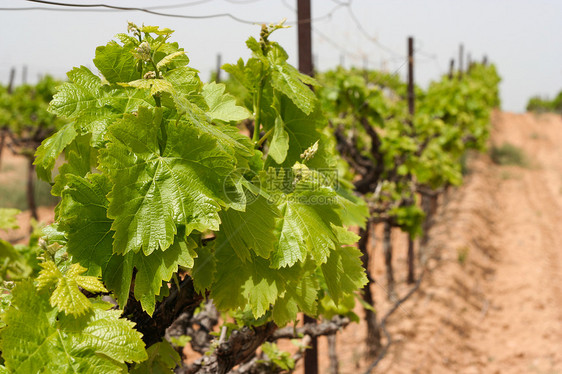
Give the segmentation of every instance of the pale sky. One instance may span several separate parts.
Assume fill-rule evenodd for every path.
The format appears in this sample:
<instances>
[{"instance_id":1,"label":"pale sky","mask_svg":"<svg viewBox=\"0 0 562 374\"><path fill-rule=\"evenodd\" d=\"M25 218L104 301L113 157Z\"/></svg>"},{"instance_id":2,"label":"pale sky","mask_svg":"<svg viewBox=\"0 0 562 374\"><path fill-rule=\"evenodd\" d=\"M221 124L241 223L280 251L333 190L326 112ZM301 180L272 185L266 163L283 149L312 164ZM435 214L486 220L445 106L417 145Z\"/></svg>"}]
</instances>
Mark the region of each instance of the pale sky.
<instances>
[{"instance_id":1,"label":"pale sky","mask_svg":"<svg viewBox=\"0 0 562 374\"><path fill-rule=\"evenodd\" d=\"M348 5L349 0L312 0L313 50L317 70L331 69L342 62L347 66L363 67L365 56L370 68L387 70L405 76L406 38L411 35L415 38L416 58L415 72L416 82L423 87L447 71L450 58L458 59L458 49L461 42L473 60L481 60L484 55L496 64L503 79L501 85L502 109L509 111L523 112L529 97L536 94L553 98L562 88L562 0L354 0ZM211 70L215 70L217 53L221 53L223 63L233 63L240 57L247 58L249 54L245 44L247 36L259 36L259 26L241 23L230 18L185 19L151 15L136 11L67 12L38 10L22 11L0 10L0 82L7 84L11 67L17 68L16 83L20 84L22 67L28 66L28 82L34 82L40 74L51 74L62 79L73 66L85 65L93 69L92 61L96 46L106 44L115 34L126 31L127 21L149 25L157 25L177 30L172 38L186 50L193 67L199 69L203 80L208 80ZM186 6L154 9L165 13L204 16L221 13L228 13L245 20L259 22L277 22L284 18L294 25L296 0L106 0L105 4L145 8L181 4ZM283 45L291 57L290 62L297 65L296 26L286 30L277 31L272 38ZM28 7L63 8L19 0L0 0L0 8ZM105 1L58 0L65 3L92 4Z\"/></svg>"}]
</instances>

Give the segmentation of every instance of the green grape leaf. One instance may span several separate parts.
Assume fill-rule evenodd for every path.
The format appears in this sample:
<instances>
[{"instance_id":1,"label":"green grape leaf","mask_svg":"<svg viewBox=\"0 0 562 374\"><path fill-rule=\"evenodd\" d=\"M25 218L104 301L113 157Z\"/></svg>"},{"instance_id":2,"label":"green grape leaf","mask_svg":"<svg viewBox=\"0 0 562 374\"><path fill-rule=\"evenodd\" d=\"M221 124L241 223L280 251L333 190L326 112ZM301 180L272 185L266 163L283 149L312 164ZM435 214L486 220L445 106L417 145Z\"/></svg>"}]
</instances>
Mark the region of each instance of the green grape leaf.
<instances>
[{"instance_id":1,"label":"green grape leaf","mask_svg":"<svg viewBox=\"0 0 562 374\"><path fill-rule=\"evenodd\" d=\"M222 221L221 230L240 259L244 261L248 260L251 256L250 249L259 256L265 258L269 258L270 253L273 251L276 239L275 232L276 220L280 215L278 209L261 195L253 196L248 192L249 200L246 206L246 211L237 211L233 209L229 209L221 212L220 216Z\"/></svg>"},{"instance_id":2,"label":"green grape leaf","mask_svg":"<svg viewBox=\"0 0 562 374\"><path fill-rule=\"evenodd\" d=\"M66 163L59 167L59 173L54 179L54 184L51 190L51 193L56 196L61 196L63 190L68 182L69 175L84 176L91 171L92 165L95 161L96 151L89 146L90 141L90 137L86 135L87 136L77 136L71 144L66 147L65 152Z\"/></svg>"},{"instance_id":3,"label":"green grape leaf","mask_svg":"<svg viewBox=\"0 0 562 374\"><path fill-rule=\"evenodd\" d=\"M131 52L135 48L132 44L126 47L120 45L114 41L110 41L106 46L100 46L96 48L95 57L93 60L94 64L109 83L128 82L139 77L139 73L136 69L135 59Z\"/></svg>"},{"instance_id":4,"label":"green grape leaf","mask_svg":"<svg viewBox=\"0 0 562 374\"><path fill-rule=\"evenodd\" d=\"M258 87L261 76L262 62L258 59L252 58L248 60L246 64L244 62L241 57L236 64L226 64L221 67L231 76L241 83L244 87L250 91L257 87Z\"/></svg>"},{"instance_id":5,"label":"green grape leaf","mask_svg":"<svg viewBox=\"0 0 562 374\"><path fill-rule=\"evenodd\" d=\"M182 66L171 70L164 73L163 76L168 82L170 82L177 92L189 97L191 95L198 94L202 88L202 84L197 74L197 71L191 68L186 66Z\"/></svg>"},{"instance_id":6,"label":"green grape leaf","mask_svg":"<svg viewBox=\"0 0 562 374\"><path fill-rule=\"evenodd\" d=\"M216 270L216 259L213 252L214 250L214 242L201 247L196 248L197 256L194 261L194 265L192 270L191 275L195 289L198 293L205 294L205 290L209 290L215 278Z\"/></svg>"},{"instance_id":7,"label":"green grape leaf","mask_svg":"<svg viewBox=\"0 0 562 374\"><path fill-rule=\"evenodd\" d=\"M309 272L305 272L301 277L296 279L293 277L286 279L287 284L285 293L276 303L273 308L272 315L274 322L279 326L283 326L292 321L296 320L298 311L301 311L311 316L317 315L317 305L316 301L318 293L318 285L313 275Z\"/></svg>"},{"instance_id":8,"label":"green grape leaf","mask_svg":"<svg viewBox=\"0 0 562 374\"><path fill-rule=\"evenodd\" d=\"M280 272L269 268L268 260L256 256L244 263L235 253L228 240L220 232L217 234L215 255L217 259L217 270L210 296L214 301L219 309L232 309L249 307L255 319L260 318L270 309L270 305L275 303L280 293L284 291L284 280Z\"/></svg>"},{"instance_id":9,"label":"green grape leaf","mask_svg":"<svg viewBox=\"0 0 562 374\"><path fill-rule=\"evenodd\" d=\"M284 371L291 371L295 366L295 362L290 353L280 350L275 343L265 342L261 347L262 350L267 356L276 366Z\"/></svg>"},{"instance_id":10,"label":"green grape leaf","mask_svg":"<svg viewBox=\"0 0 562 374\"><path fill-rule=\"evenodd\" d=\"M215 125L209 124L200 120L194 120L184 125L191 125L203 132L208 134L217 140L217 146L226 152L236 154L239 163L242 163L243 159L252 156L254 149L253 144L249 138L243 134L235 127L227 125Z\"/></svg>"},{"instance_id":11,"label":"green grape leaf","mask_svg":"<svg viewBox=\"0 0 562 374\"><path fill-rule=\"evenodd\" d=\"M120 317L121 311L109 310L106 303L94 302L92 311L79 317L61 314L57 316L57 311L49 303L49 294L45 292L37 292L31 281L25 281L16 286L13 292L12 304L5 316L6 327L1 331L1 348L6 368L13 373L60 373L121 374L126 370L125 362L139 362L145 360L147 356L140 333L133 329L133 323Z\"/></svg>"},{"instance_id":12,"label":"green grape leaf","mask_svg":"<svg viewBox=\"0 0 562 374\"><path fill-rule=\"evenodd\" d=\"M246 45L253 53L254 51L253 55L259 58L260 57L264 57L261 45L254 37L249 37L246 41Z\"/></svg>"},{"instance_id":13,"label":"green grape leaf","mask_svg":"<svg viewBox=\"0 0 562 374\"><path fill-rule=\"evenodd\" d=\"M141 90L131 87L124 87L120 85L113 85L106 88L107 91L105 96L101 99L101 103L106 107L111 109L112 112L98 108L93 111L92 114L97 114L104 119L107 117L111 118L113 111L116 114L121 115L125 113L131 113L137 111L142 106L150 108L155 107L155 101L148 90Z\"/></svg>"},{"instance_id":14,"label":"green grape leaf","mask_svg":"<svg viewBox=\"0 0 562 374\"><path fill-rule=\"evenodd\" d=\"M285 95L303 112L307 115L311 114L314 111L317 101L315 94L302 81L302 75L296 68L286 63L281 64L277 64L272 67L271 79L271 83L274 88Z\"/></svg>"},{"instance_id":15,"label":"green grape leaf","mask_svg":"<svg viewBox=\"0 0 562 374\"><path fill-rule=\"evenodd\" d=\"M132 374L173 374L176 366L181 364L181 358L167 340L162 341L152 345L147 349L148 359L134 366L130 372Z\"/></svg>"},{"instance_id":16,"label":"green grape leaf","mask_svg":"<svg viewBox=\"0 0 562 374\"><path fill-rule=\"evenodd\" d=\"M238 122L250 117L251 113L246 108L236 105L236 100L232 95L224 93L226 88L224 84L218 84L214 82L203 85L202 94L206 101L209 109L206 113L213 120L218 120L226 122L230 122L233 121Z\"/></svg>"},{"instance_id":17,"label":"green grape leaf","mask_svg":"<svg viewBox=\"0 0 562 374\"><path fill-rule=\"evenodd\" d=\"M219 232L216 238L216 247L215 254L217 262L215 281L210 289L210 296L220 310L248 310L255 319L260 318L273 308L273 319L281 325L296 318L296 312L303 311L313 315L316 313L316 301L318 286L312 274L316 266L313 261L281 269L272 269L268 260L253 255L250 259L244 262L237 256L227 239ZM232 274L237 274L233 278Z\"/></svg>"},{"instance_id":18,"label":"green grape leaf","mask_svg":"<svg viewBox=\"0 0 562 374\"><path fill-rule=\"evenodd\" d=\"M140 31L144 33L153 33L157 35L169 35L173 33L174 31L168 28L161 28L157 26L153 26L147 25L149 26L143 26L139 28Z\"/></svg>"},{"instance_id":19,"label":"green grape leaf","mask_svg":"<svg viewBox=\"0 0 562 374\"><path fill-rule=\"evenodd\" d=\"M118 119L122 117L122 114L115 113L114 109L106 108L101 108L99 109L85 112L75 120L76 127L81 134L91 134L91 145L96 148L102 148L104 142L103 138L109 125L110 125Z\"/></svg>"},{"instance_id":20,"label":"green grape leaf","mask_svg":"<svg viewBox=\"0 0 562 374\"><path fill-rule=\"evenodd\" d=\"M63 274L60 271L52 261L47 261L49 262L42 263L41 266L43 269L40 273L37 279L37 286L39 290L44 288L48 288L58 283L59 279L63 278Z\"/></svg>"},{"instance_id":21,"label":"green grape leaf","mask_svg":"<svg viewBox=\"0 0 562 374\"><path fill-rule=\"evenodd\" d=\"M289 147L289 137L287 133L284 128L284 124L282 119L279 115L275 120L273 136L270 143L268 155L274 159L276 163L281 164L285 161Z\"/></svg>"},{"instance_id":22,"label":"green grape leaf","mask_svg":"<svg viewBox=\"0 0 562 374\"><path fill-rule=\"evenodd\" d=\"M166 92L173 95L175 92L172 84L166 80L162 79L140 79L132 81L125 83L119 83L123 87L133 87L142 90L150 90L150 95L156 95L161 93Z\"/></svg>"},{"instance_id":23,"label":"green grape leaf","mask_svg":"<svg viewBox=\"0 0 562 374\"><path fill-rule=\"evenodd\" d=\"M51 173L55 165L56 160L63 151L75 138L77 134L73 123L68 123L51 136L43 141L36 151L34 164L36 167L38 177L47 182L51 182L52 177Z\"/></svg>"},{"instance_id":24,"label":"green grape leaf","mask_svg":"<svg viewBox=\"0 0 562 374\"><path fill-rule=\"evenodd\" d=\"M110 310L112 305L94 300L93 305L93 313L81 318L76 319L68 316L59 316L61 327L66 329L69 334L73 335L75 348L79 350L82 349L94 350L103 354L116 361L123 362L139 362L145 360L147 355L144 349L144 343L140 340L141 334L134 329L134 323L122 317L121 319L122 311L118 310ZM87 325L83 325L87 320Z\"/></svg>"},{"instance_id":25,"label":"green grape leaf","mask_svg":"<svg viewBox=\"0 0 562 374\"><path fill-rule=\"evenodd\" d=\"M272 265L277 268L294 265L297 261L304 261L310 253L318 264L326 262L331 250L335 248L337 241L332 225L341 226L341 221L337 210L339 206L331 201L335 195L329 187L320 187L316 190L307 190L295 192L287 196L285 201L279 205L282 217L278 224L279 239L272 257Z\"/></svg>"},{"instance_id":26,"label":"green grape leaf","mask_svg":"<svg viewBox=\"0 0 562 374\"><path fill-rule=\"evenodd\" d=\"M170 246L177 231L176 225L185 225L186 235L195 229L202 231L209 229L218 231L220 220L218 213L224 192L224 178L233 168L234 161L231 156L219 150L214 139L190 126L179 124L166 126L167 142L165 149L161 152L158 136L161 125L161 112L140 107L137 115L125 115L124 119L111 126L108 135L109 143L106 149L100 152L100 163L103 170L108 173L114 185L109 197L110 201L108 216L114 220L112 228L115 232L114 239L114 253L138 252L141 248L146 255L160 249L164 250Z\"/></svg>"},{"instance_id":27,"label":"green grape leaf","mask_svg":"<svg viewBox=\"0 0 562 374\"><path fill-rule=\"evenodd\" d=\"M93 74L88 68L82 66L79 68L75 68L66 74L70 81L60 86L49 105L49 109L52 113L70 119L78 117L82 111L89 109L101 107L104 94L101 87L101 82L100 78Z\"/></svg>"},{"instance_id":28,"label":"green grape leaf","mask_svg":"<svg viewBox=\"0 0 562 374\"><path fill-rule=\"evenodd\" d=\"M19 228L16 216L21 212L20 210L11 208L0 208L0 229L5 230L11 229L15 229Z\"/></svg>"},{"instance_id":29,"label":"green grape leaf","mask_svg":"<svg viewBox=\"0 0 562 374\"><path fill-rule=\"evenodd\" d=\"M360 236L349 230L345 227L337 226L333 226L333 228L336 234L338 242L343 245L353 245L359 241L360 237Z\"/></svg>"},{"instance_id":30,"label":"green grape leaf","mask_svg":"<svg viewBox=\"0 0 562 374\"><path fill-rule=\"evenodd\" d=\"M171 42L173 43L166 42L160 46L157 50L154 55L154 61L158 63L159 62L166 57L175 53L174 57L169 60L161 70L161 72L166 69L173 69L185 66L189 64L189 58L185 53L183 48L180 48L178 42Z\"/></svg>"},{"instance_id":31,"label":"green grape leaf","mask_svg":"<svg viewBox=\"0 0 562 374\"><path fill-rule=\"evenodd\" d=\"M171 65L174 60L185 56L185 51L177 51L167 55L163 58L157 63L157 69L160 70Z\"/></svg>"},{"instance_id":32,"label":"green grape leaf","mask_svg":"<svg viewBox=\"0 0 562 374\"><path fill-rule=\"evenodd\" d=\"M163 281L169 281L174 273L178 270L178 266L190 268L194 267L194 262L193 258L197 255L193 250L196 246L195 241L188 239L187 241L176 239L175 243L164 251L156 250L147 257L141 252L134 255L134 266L137 270L135 281L134 295L136 299L140 301L143 308L149 315L153 314L155 306L155 297L160 294Z\"/></svg>"},{"instance_id":33,"label":"green grape leaf","mask_svg":"<svg viewBox=\"0 0 562 374\"><path fill-rule=\"evenodd\" d=\"M197 75L197 71L186 66L181 66L168 71L163 74L164 79L172 85L174 90L168 99L167 94L162 95L162 101L164 105L170 108L175 108L179 113L188 115L186 117L196 122L206 117L204 112L208 110L208 106L204 98L201 94L202 87L202 83Z\"/></svg>"},{"instance_id":34,"label":"green grape leaf","mask_svg":"<svg viewBox=\"0 0 562 374\"><path fill-rule=\"evenodd\" d=\"M359 197L355 196L349 189L343 188L340 184L342 183L341 179L338 183L337 193L336 198L339 204L342 208L340 214L343 224L349 226L358 226L364 228L369 214L369 210L365 201Z\"/></svg>"},{"instance_id":35,"label":"green grape leaf","mask_svg":"<svg viewBox=\"0 0 562 374\"><path fill-rule=\"evenodd\" d=\"M62 194L62 200L58 207L59 227L67 233L67 250L74 260L88 269L88 275L101 276L103 266L108 262L112 255L112 235L115 233L111 230L112 220L106 217L108 202L106 196L110 189L109 178L99 174L93 174L85 178L69 174L67 186Z\"/></svg>"},{"instance_id":36,"label":"green grape leaf","mask_svg":"<svg viewBox=\"0 0 562 374\"><path fill-rule=\"evenodd\" d=\"M159 250L146 257L142 252L136 254L130 253L124 256L113 252L112 237L114 232L111 228L113 220L107 218L107 207L109 203L106 196L110 189L110 184L106 176L98 174L92 174L85 178L70 175L68 187L64 191L59 210L61 229L66 231L68 240L67 249L75 261L88 268L88 274L95 276L101 276L107 287L115 293L121 306L125 305L128 299L133 270L135 266L139 271L135 283L135 292L145 310L153 310L156 295L160 293L161 286L163 281L169 281L178 266L193 267L193 259L196 255L192 248L196 246L192 240L181 241L177 240L164 252Z\"/></svg>"},{"instance_id":37,"label":"green grape leaf","mask_svg":"<svg viewBox=\"0 0 562 374\"><path fill-rule=\"evenodd\" d=\"M5 259L9 259L11 263L15 262L21 258L21 255L11 243L2 239L0 239L0 258L4 263Z\"/></svg>"},{"instance_id":38,"label":"green grape leaf","mask_svg":"<svg viewBox=\"0 0 562 374\"><path fill-rule=\"evenodd\" d=\"M339 247L331 252L327 262L321 265L322 273L325 280L331 297L337 304L339 300L344 298L348 295L360 289L368 282L360 259L361 253L356 247Z\"/></svg>"},{"instance_id":39,"label":"green grape leaf","mask_svg":"<svg viewBox=\"0 0 562 374\"><path fill-rule=\"evenodd\" d=\"M320 129L327 125L318 105L315 109L309 116L304 113L291 101L285 97L281 97L279 104L280 107L279 114L283 120L283 127L289 138L289 145L286 158L282 164L283 167L292 167L295 163L301 161L301 154L318 140L319 148L315 155L307 164L309 167L323 169L334 167L334 155L330 150L330 141L328 137L321 133ZM269 131L273 126L265 129Z\"/></svg>"},{"instance_id":40,"label":"green grape leaf","mask_svg":"<svg viewBox=\"0 0 562 374\"><path fill-rule=\"evenodd\" d=\"M96 277L80 275L87 270L78 264L72 264L63 275L53 262L50 261L40 264L42 268L37 280L39 290L49 288L55 284L55 288L50 298L50 302L52 306L57 308L67 314L78 315L84 314L91 309L91 304L84 294L80 291L79 287L94 293L107 291L101 282Z\"/></svg>"},{"instance_id":41,"label":"green grape leaf","mask_svg":"<svg viewBox=\"0 0 562 374\"><path fill-rule=\"evenodd\" d=\"M329 319L333 318L336 315L344 315L350 318L351 321L359 323L360 319L353 311L355 307L355 303L357 296L354 294L348 294L344 296L337 302L330 297L329 293L325 293L323 297L318 301L319 307L318 306L319 312L324 318Z\"/></svg>"},{"instance_id":42,"label":"green grape leaf","mask_svg":"<svg viewBox=\"0 0 562 374\"><path fill-rule=\"evenodd\" d=\"M114 293L121 308L124 308L129 298L134 266L134 254L130 252L124 255L114 254L110 256L106 264L100 264L103 268L102 278L108 289L109 289ZM92 254L92 259L96 259L95 254Z\"/></svg>"}]
</instances>

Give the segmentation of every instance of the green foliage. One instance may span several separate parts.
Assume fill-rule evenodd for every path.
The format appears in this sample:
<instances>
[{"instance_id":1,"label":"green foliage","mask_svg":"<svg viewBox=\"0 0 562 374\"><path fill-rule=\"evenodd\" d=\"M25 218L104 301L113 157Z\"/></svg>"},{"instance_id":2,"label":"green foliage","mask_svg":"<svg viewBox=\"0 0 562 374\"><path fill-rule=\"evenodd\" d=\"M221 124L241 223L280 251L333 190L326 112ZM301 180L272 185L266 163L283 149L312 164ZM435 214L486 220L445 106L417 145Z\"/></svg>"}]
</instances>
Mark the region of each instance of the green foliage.
<instances>
[{"instance_id":1,"label":"green foliage","mask_svg":"<svg viewBox=\"0 0 562 374\"><path fill-rule=\"evenodd\" d=\"M151 346L147 349L148 359L138 364L135 364L130 372L132 374L174 374L174 368L182 361L179 355L168 342L164 340Z\"/></svg>"},{"instance_id":2,"label":"green foliage","mask_svg":"<svg viewBox=\"0 0 562 374\"><path fill-rule=\"evenodd\" d=\"M0 281L12 281L24 279L28 277L36 275L40 269L37 258L40 251L39 244L39 238L43 235L40 225L32 223L33 231L29 238L28 244L13 244L6 240L0 239ZM10 209L0 208L0 230L4 229L7 231L18 228L15 216L21 212L16 209Z\"/></svg>"},{"instance_id":3,"label":"green foliage","mask_svg":"<svg viewBox=\"0 0 562 374\"><path fill-rule=\"evenodd\" d=\"M347 173L356 173L355 179L368 180L368 186L359 184L370 203L372 213L381 220L389 220L413 237L420 234L424 216L417 204L416 191L419 185L433 190L448 184L459 185L462 181L461 160L468 149L484 150L489 131L490 109L499 105L498 85L499 79L494 66L473 65L467 74L453 79L446 77L430 85L427 92L415 87L416 102L415 115L410 115L406 106L406 85L399 80L397 76L372 72L339 69L321 74L318 79L324 85L317 90L324 109L330 118L343 158L348 162Z\"/></svg>"},{"instance_id":4,"label":"green foliage","mask_svg":"<svg viewBox=\"0 0 562 374\"><path fill-rule=\"evenodd\" d=\"M295 363L288 352L281 351L275 343L265 342L261 347L262 351L273 364L280 369L288 371L293 370L295 366Z\"/></svg>"},{"instance_id":5,"label":"green foliage","mask_svg":"<svg viewBox=\"0 0 562 374\"><path fill-rule=\"evenodd\" d=\"M458 248L457 249L457 259L460 265L465 265L467 261L469 255L470 249L468 246L463 246Z\"/></svg>"},{"instance_id":6,"label":"green foliage","mask_svg":"<svg viewBox=\"0 0 562 374\"><path fill-rule=\"evenodd\" d=\"M107 136L109 146L100 153L100 168L109 175L113 186L109 199L108 217L114 219L114 252L124 254L141 250L148 256L156 250L164 250L172 244L179 225L184 226L186 236L193 231L218 230L220 222L218 212L224 204L223 187L225 178L234 167L236 159L218 147L216 139L192 126L162 121L163 110L140 107L136 115L127 115L112 125ZM158 144L158 132L167 134L165 148ZM186 142L193 145L186 147Z\"/></svg>"},{"instance_id":7,"label":"green foliage","mask_svg":"<svg viewBox=\"0 0 562 374\"><path fill-rule=\"evenodd\" d=\"M526 109L527 111L538 112L540 113L545 112L551 112L562 113L562 91L560 91L554 99L550 100L547 98L543 98L539 96L534 96L530 98L527 104Z\"/></svg>"},{"instance_id":8,"label":"green foliage","mask_svg":"<svg viewBox=\"0 0 562 374\"><path fill-rule=\"evenodd\" d=\"M47 136L65 123L63 121L47 111L48 104L55 92L55 87L59 83L49 76L45 76L35 85L30 85L26 84L15 87L12 93L8 93L5 87L0 88L0 126L9 130L17 139L32 138L36 141ZM41 135L38 139L36 135Z\"/></svg>"},{"instance_id":9,"label":"green foliage","mask_svg":"<svg viewBox=\"0 0 562 374\"><path fill-rule=\"evenodd\" d=\"M147 358L139 333L134 330L132 322L120 318L121 311L109 309L111 305L98 301L94 302L90 311L82 316L66 315L49 303L49 292L36 290L31 281L23 281L13 291L13 301L4 318L6 325L0 333L1 347L6 369L12 373L34 373L38 372L51 373L73 372L90 373L122 373L126 368L125 362L140 362Z\"/></svg>"},{"instance_id":10,"label":"green foliage","mask_svg":"<svg viewBox=\"0 0 562 374\"><path fill-rule=\"evenodd\" d=\"M338 302L349 295L353 295L353 290L363 287L366 283L364 277L359 276L362 265L360 258L362 253L355 247L340 247L331 254L328 260L321 268L328 291L332 299L338 304Z\"/></svg>"},{"instance_id":11,"label":"green foliage","mask_svg":"<svg viewBox=\"0 0 562 374\"><path fill-rule=\"evenodd\" d=\"M490 156L493 162L499 165L514 165L524 167L526 167L530 164L527 157L521 148L517 147L512 144L508 143L504 143L500 146L493 145L490 149Z\"/></svg>"},{"instance_id":12,"label":"green foliage","mask_svg":"<svg viewBox=\"0 0 562 374\"><path fill-rule=\"evenodd\" d=\"M0 229L2 230L15 229L19 227L17 221L16 216L21 212L17 209L4 208L0 208Z\"/></svg>"},{"instance_id":13,"label":"green foliage","mask_svg":"<svg viewBox=\"0 0 562 374\"><path fill-rule=\"evenodd\" d=\"M95 277L79 275L88 270L75 263L71 265L64 274L59 270L53 261L49 261L41 263L42 270L37 278L37 287L39 291L43 289L49 289L55 287L49 300L51 305L66 314L79 316L90 310L92 306L89 300L81 291L78 287L93 293L107 292L102 283Z\"/></svg>"},{"instance_id":14,"label":"green foliage","mask_svg":"<svg viewBox=\"0 0 562 374\"><path fill-rule=\"evenodd\" d=\"M34 163L38 177L48 182L51 182L51 172L55 165L55 161L67 146L76 138L77 134L73 123L69 123L64 126L52 136L45 140L38 148L36 152L36 157Z\"/></svg>"}]
</instances>

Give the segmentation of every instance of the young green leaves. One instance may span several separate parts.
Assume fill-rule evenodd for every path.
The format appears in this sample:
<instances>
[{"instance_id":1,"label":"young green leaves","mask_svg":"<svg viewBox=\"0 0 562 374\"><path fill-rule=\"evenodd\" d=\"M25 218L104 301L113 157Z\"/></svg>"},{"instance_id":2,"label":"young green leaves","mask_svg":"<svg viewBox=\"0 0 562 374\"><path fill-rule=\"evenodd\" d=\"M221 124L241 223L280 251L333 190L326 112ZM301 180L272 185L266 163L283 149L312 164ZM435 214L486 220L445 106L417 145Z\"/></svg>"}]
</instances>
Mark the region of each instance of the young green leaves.
<instances>
[{"instance_id":1,"label":"young green leaves","mask_svg":"<svg viewBox=\"0 0 562 374\"><path fill-rule=\"evenodd\" d=\"M111 305L98 301L93 302L87 313L79 316L63 313L49 302L49 292L37 290L31 281L25 281L14 288L12 303L4 318L6 326L0 333L2 354L5 367L10 373L25 373L48 372L52 373L75 372L98 374L112 373L121 374L126 368L126 362L139 362L148 358L139 332L133 329L133 323L120 317L121 312L117 310L110 310Z\"/></svg>"},{"instance_id":2,"label":"young green leaves","mask_svg":"<svg viewBox=\"0 0 562 374\"><path fill-rule=\"evenodd\" d=\"M225 190L235 190L227 176L252 156L252 147L229 123L249 117L250 112L236 105L234 97L224 93L224 86L219 84L203 85L195 71L187 66L189 60L177 44L168 42L172 30L129 24L129 30L134 36L118 35L120 42L114 41L96 49L95 64L104 77L100 79L84 67L74 69L68 74L70 81L61 86L50 106L52 112L73 121L41 146L37 153L40 175L48 181L56 159L64 151L69 162L61 167L53 192L62 195L62 201L57 210L57 218L68 239L67 247L74 260L88 267L88 274L100 276L109 289L115 292L121 306L127 302L134 269L137 269L134 293L148 313L152 313L163 281L169 281L178 266L193 268L195 242L188 237L192 231L218 230L221 222L218 212L230 205L240 207L242 202L235 195L226 197Z\"/></svg>"},{"instance_id":3,"label":"young green leaves","mask_svg":"<svg viewBox=\"0 0 562 374\"><path fill-rule=\"evenodd\" d=\"M252 97L249 109L239 106L235 97L225 92L225 86L217 83L203 84L195 71L187 66L189 61L183 49L169 41L172 30L129 24L130 35L118 34L118 40L97 48L94 63L104 77L97 77L85 67L73 69L51 104L52 111L73 121L58 134L44 143L38 152L41 174L47 179L59 155L63 153L68 157L56 178L53 192L62 196L56 218L67 239L66 248L74 261L88 268L87 276L100 277L107 289L112 292L123 307L132 293L149 315L153 313L163 290L180 267L187 272L199 292L209 294L223 311L248 313L253 319L270 318L281 325L295 319L298 311L316 314L318 295L332 292L320 287L325 276L344 279L345 266L332 266L334 274L323 274L319 268L341 258L343 222L351 223L346 211L355 211L353 222L361 224L365 214L334 177L335 152L325 130L326 124L314 92L307 86L317 83L287 63L287 54L278 44L269 40L270 33L281 26L264 27L259 42L252 38L247 41L254 55L248 62L227 66L227 70L240 79ZM64 296L53 304L70 312L81 299L67 284L80 284L81 278L51 269L42 275L42 283L57 287ZM248 118L253 113L256 125L253 142L232 125ZM351 267L353 284L359 287L366 281L361 268ZM342 293L354 292L349 285Z\"/></svg>"},{"instance_id":4,"label":"young green leaves","mask_svg":"<svg viewBox=\"0 0 562 374\"><path fill-rule=\"evenodd\" d=\"M49 300L52 306L57 308L61 311L68 315L75 315L79 316L85 313L92 308L90 301L81 291L78 287L93 293L107 292L107 290L101 282L95 277L80 275L88 269L82 267L76 263L70 266L64 274L59 270L53 261L48 261L41 264L42 270L37 279L37 287L39 291L43 289L49 289L55 287Z\"/></svg>"},{"instance_id":5,"label":"young green leaves","mask_svg":"<svg viewBox=\"0 0 562 374\"><path fill-rule=\"evenodd\" d=\"M136 115L127 115L111 127L107 138L109 142L108 147L100 154L100 168L110 176L113 183L108 214L114 221L112 228L115 232L114 249L115 253L137 252L142 249L146 256L159 249L165 250L172 244L178 225L184 225L187 236L194 230L218 230L220 222L218 212L221 208L224 179L234 169L235 159L218 148L217 141L210 136L189 125L163 122L161 109L150 110L141 107ZM159 131L165 131L167 136L164 149L159 142Z\"/></svg>"}]
</instances>

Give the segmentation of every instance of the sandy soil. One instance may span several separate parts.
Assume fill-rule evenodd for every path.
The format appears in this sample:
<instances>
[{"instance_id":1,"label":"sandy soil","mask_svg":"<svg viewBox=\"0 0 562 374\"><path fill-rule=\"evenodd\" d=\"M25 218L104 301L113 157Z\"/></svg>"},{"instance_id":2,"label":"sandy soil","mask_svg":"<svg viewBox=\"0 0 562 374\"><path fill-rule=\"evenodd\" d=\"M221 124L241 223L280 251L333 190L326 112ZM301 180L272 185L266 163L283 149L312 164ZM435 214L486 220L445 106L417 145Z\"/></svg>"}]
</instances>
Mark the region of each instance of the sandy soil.
<instances>
[{"instance_id":1,"label":"sandy soil","mask_svg":"<svg viewBox=\"0 0 562 374\"><path fill-rule=\"evenodd\" d=\"M470 173L463 186L452 190L441 199L437 221L430 234L428 272L424 277L421 288L390 318L388 329L394 341L387 355L373 372L386 373L562 373L562 180L562 117L552 115L512 114L499 112L494 114L491 143L498 145L508 142L523 149L529 158L530 166L526 168L493 165L487 156L477 156L469 162ZM337 336L340 373L363 373L374 358L363 358L365 327L362 323L350 326ZM374 288L379 316L385 314L391 305L386 296L382 252L379 231L373 251L372 271L377 283ZM393 231L394 263L398 297L404 295L412 287L406 284L406 235ZM328 373L327 339L320 339L322 373ZM13 235L22 235L27 230L28 212L20 216L22 231ZM42 208L40 212L43 220L52 220L52 209Z\"/></svg>"},{"instance_id":2,"label":"sandy soil","mask_svg":"<svg viewBox=\"0 0 562 374\"><path fill-rule=\"evenodd\" d=\"M499 112L494 114L491 143L497 145L507 142L523 149L529 159L529 168L493 165L487 156L477 156L469 162L470 172L463 186L452 191L442 199L437 221L432 230L428 251L431 255L421 289L397 310L390 319L388 328L393 340L390 351L373 372L388 373L562 373L562 176L562 117L553 115L512 114ZM362 359L364 328L361 324L349 327L337 338L341 373L363 373L373 358ZM394 231L393 236L399 297L410 289L406 284L406 242L403 234ZM379 283L375 288L379 316L385 314L390 306L384 291L385 283L382 250L378 244L374 247L374 274ZM328 373L328 360L323 341L322 373Z\"/></svg>"}]
</instances>

